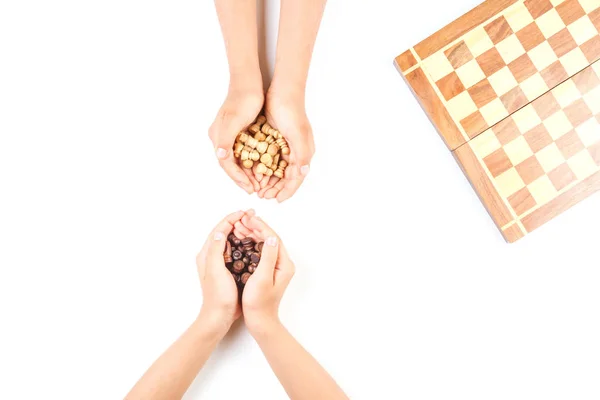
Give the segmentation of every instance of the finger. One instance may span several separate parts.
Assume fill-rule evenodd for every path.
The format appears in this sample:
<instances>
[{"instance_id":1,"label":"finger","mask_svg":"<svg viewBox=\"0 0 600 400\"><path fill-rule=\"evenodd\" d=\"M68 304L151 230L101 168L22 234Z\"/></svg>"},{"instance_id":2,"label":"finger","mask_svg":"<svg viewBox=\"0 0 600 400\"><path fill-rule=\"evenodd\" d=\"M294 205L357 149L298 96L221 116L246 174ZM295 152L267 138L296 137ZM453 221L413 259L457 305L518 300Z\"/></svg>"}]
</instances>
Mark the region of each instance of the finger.
<instances>
[{"instance_id":1,"label":"finger","mask_svg":"<svg viewBox=\"0 0 600 400\"><path fill-rule=\"evenodd\" d=\"M281 181L280 178L273 176L272 176L268 182L265 187L261 188L261 189L259 192L259 197L262 196L264 197L265 193L270 189L274 187L277 183Z\"/></svg>"},{"instance_id":2,"label":"finger","mask_svg":"<svg viewBox=\"0 0 600 400\"><path fill-rule=\"evenodd\" d=\"M235 161L231 150L227 151L221 149L217 149L217 155L219 158L219 164L230 178L239 186L249 194L252 194L254 190L254 187L249 178ZM221 158L219 155L219 151L225 151L225 155ZM223 154L221 152L221 157Z\"/></svg>"},{"instance_id":3,"label":"finger","mask_svg":"<svg viewBox=\"0 0 600 400\"><path fill-rule=\"evenodd\" d=\"M215 237L220 237L221 235L226 238L226 237L232 230L236 222L240 220L244 214L242 211L238 211L227 216L220 222L217 225L210 233L201 250L197 257L197 261L201 261L198 266L203 270L200 271L201 275L204 275L204 271L206 267L207 263L205 262L208 256L208 251L213 241L215 241ZM221 255L224 250L224 240L218 239L223 242L221 249Z\"/></svg>"},{"instance_id":4,"label":"finger","mask_svg":"<svg viewBox=\"0 0 600 400\"><path fill-rule=\"evenodd\" d=\"M280 180L275 186L265 194L265 198L269 199L274 198L276 198L281 191L285 187L286 183L286 181L284 180Z\"/></svg>"},{"instance_id":5,"label":"finger","mask_svg":"<svg viewBox=\"0 0 600 400\"><path fill-rule=\"evenodd\" d=\"M254 175L251 170L244 168L242 168L242 170L246 176L247 176L251 183L253 187L254 192L258 192L260 189L260 185L258 181L256 179Z\"/></svg>"},{"instance_id":6,"label":"finger","mask_svg":"<svg viewBox=\"0 0 600 400\"><path fill-rule=\"evenodd\" d=\"M263 177L264 177L262 173L258 173L257 171L259 163L254 163L253 168L252 166L252 171L255 178L255 182L256 180L258 184L259 182L259 186L260 188L260 183L263 179Z\"/></svg>"},{"instance_id":7,"label":"finger","mask_svg":"<svg viewBox=\"0 0 600 400\"><path fill-rule=\"evenodd\" d=\"M215 152L221 166L230 178L239 186L250 194L252 193L253 189L251 182L238 165L234 157L232 149L237 135L239 131L245 127L244 122L235 118L225 118L220 114L208 131L215 148Z\"/></svg>"},{"instance_id":8,"label":"finger","mask_svg":"<svg viewBox=\"0 0 600 400\"><path fill-rule=\"evenodd\" d=\"M284 288L288 285L295 273L295 266L288 254L283 242L279 241L279 245L278 260L276 264L276 268L274 274L275 284L280 285Z\"/></svg>"},{"instance_id":9,"label":"finger","mask_svg":"<svg viewBox=\"0 0 600 400\"><path fill-rule=\"evenodd\" d=\"M277 201L281 203L286 200L293 196L302 184L307 173L305 174L300 171L301 170L296 167L292 168L289 168L285 171L287 175L285 181L285 185L282 189L277 196Z\"/></svg>"},{"instance_id":10,"label":"finger","mask_svg":"<svg viewBox=\"0 0 600 400\"><path fill-rule=\"evenodd\" d=\"M274 276L274 272L278 256L278 247L279 241L274 232L263 230L261 236L265 238L259 263L254 274L258 279L273 282Z\"/></svg>"},{"instance_id":11,"label":"finger","mask_svg":"<svg viewBox=\"0 0 600 400\"><path fill-rule=\"evenodd\" d=\"M235 228L236 232L239 232L243 236L239 238L242 239L246 237L249 237L252 233L252 231L247 228L241 221L239 221L235 223Z\"/></svg>"}]
</instances>

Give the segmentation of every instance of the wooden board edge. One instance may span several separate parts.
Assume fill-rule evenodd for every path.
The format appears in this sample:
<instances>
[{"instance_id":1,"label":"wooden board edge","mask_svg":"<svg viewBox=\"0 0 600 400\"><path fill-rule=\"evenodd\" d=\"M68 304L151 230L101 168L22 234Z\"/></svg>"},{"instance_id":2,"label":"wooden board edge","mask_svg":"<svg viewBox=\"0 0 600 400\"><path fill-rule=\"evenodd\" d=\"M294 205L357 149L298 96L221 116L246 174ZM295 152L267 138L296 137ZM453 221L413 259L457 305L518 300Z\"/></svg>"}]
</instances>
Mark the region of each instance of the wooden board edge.
<instances>
[{"instance_id":1,"label":"wooden board edge","mask_svg":"<svg viewBox=\"0 0 600 400\"><path fill-rule=\"evenodd\" d=\"M513 243L522 238L526 235L525 234L522 230L518 224L514 223L502 229L501 230L503 236L505 240L509 243Z\"/></svg>"},{"instance_id":2,"label":"wooden board edge","mask_svg":"<svg viewBox=\"0 0 600 400\"><path fill-rule=\"evenodd\" d=\"M515 220L510 211L496 190L492 182L483 169L475 154L468 143L467 143L452 152L455 158L474 189L498 228L504 237L509 242L514 242L520 238L512 229L504 228ZM520 226L515 223L516 228L521 230ZM521 236L524 236L523 231Z\"/></svg>"},{"instance_id":3,"label":"wooden board edge","mask_svg":"<svg viewBox=\"0 0 600 400\"><path fill-rule=\"evenodd\" d=\"M399 55L395 58L395 63L398 69L402 73L404 73L418 64L418 60L414 56L410 49L408 49L403 53Z\"/></svg>"},{"instance_id":4,"label":"wooden board edge","mask_svg":"<svg viewBox=\"0 0 600 400\"><path fill-rule=\"evenodd\" d=\"M417 68L405 75L401 74L405 80L427 115L450 150L453 150L465 143L466 141L450 115L430 83L421 67Z\"/></svg>"},{"instance_id":5,"label":"wooden board edge","mask_svg":"<svg viewBox=\"0 0 600 400\"><path fill-rule=\"evenodd\" d=\"M423 60L441 49L445 46L488 20L509 6L517 2L519 0L486 0L481 4L422 41L414 47L416 54Z\"/></svg>"},{"instance_id":6,"label":"wooden board edge","mask_svg":"<svg viewBox=\"0 0 600 400\"><path fill-rule=\"evenodd\" d=\"M566 211L576 204L585 199L596 192L600 190L600 171L587 178L530 214L521 219L521 221L527 232L531 232L552 219Z\"/></svg>"}]
</instances>

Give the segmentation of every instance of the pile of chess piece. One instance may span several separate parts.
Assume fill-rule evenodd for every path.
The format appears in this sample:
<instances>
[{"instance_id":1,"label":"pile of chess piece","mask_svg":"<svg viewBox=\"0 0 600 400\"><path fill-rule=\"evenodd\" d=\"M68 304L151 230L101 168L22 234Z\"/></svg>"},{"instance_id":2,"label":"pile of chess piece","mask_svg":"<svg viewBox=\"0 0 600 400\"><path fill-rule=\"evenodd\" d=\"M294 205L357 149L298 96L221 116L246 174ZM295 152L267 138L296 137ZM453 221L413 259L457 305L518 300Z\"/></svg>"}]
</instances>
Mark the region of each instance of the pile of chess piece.
<instances>
[{"instance_id":1,"label":"pile of chess piece","mask_svg":"<svg viewBox=\"0 0 600 400\"><path fill-rule=\"evenodd\" d=\"M287 161L282 158L290 154L290 150L286 141L283 137L280 132L269 125L264 115L259 115L253 124L248 127L247 131L240 132L236 139L233 150L235 156L243 168L250 169L256 174L271 176L273 175L279 178L284 178L285 174L285 170L288 165Z\"/></svg>"},{"instance_id":2,"label":"pile of chess piece","mask_svg":"<svg viewBox=\"0 0 600 400\"><path fill-rule=\"evenodd\" d=\"M224 255L225 265L232 274L240 290L241 291L250 277L255 271L260 261L263 246L265 242L257 242L248 237L240 239L232 233L228 235Z\"/></svg>"}]
</instances>

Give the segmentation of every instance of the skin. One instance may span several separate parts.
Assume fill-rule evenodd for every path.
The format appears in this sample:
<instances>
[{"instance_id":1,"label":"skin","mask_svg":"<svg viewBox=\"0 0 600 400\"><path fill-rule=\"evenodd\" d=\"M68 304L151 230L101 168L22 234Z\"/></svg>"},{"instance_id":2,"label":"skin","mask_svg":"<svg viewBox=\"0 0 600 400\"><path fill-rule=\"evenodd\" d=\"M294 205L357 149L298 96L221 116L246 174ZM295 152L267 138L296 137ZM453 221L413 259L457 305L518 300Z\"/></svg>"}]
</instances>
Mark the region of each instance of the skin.
<instances>
[{"instance_id":1,"label":"skin","mask_svg":"<svg viewBox=\"0 0 600 400\"><path fill-rule=\"evenodd\" d=\"M316 38L327 0L281 0L280 19L274 77L265 99L262 95L262 78L258 60L256 18L256 1L240 0L235 3L235 11L228 0L214 0L226 45L231 77L228 96L209 132L222 167L237 184L249 193L256 192L259 197L283 202L293 196L299 188L310 170L310 163L315 151L313 132L305 110L305 91L309 68ZM264 110L269 124L284 134L290 148L290 156L285 158L289 162L284 179L264 176L237 166L231 150L237 134L253 122L263 105L258 106L259 99L264 99ZM248 63L249 67L244 69L245 64L240 59Z\"/></svg>"},{"instance_id":2,"label":"skin","mask_svg":"<svg viewBox=\"0 0 600 400\"><path fill-rule=\"evenodd\" d=\"M203 293L203 303L198 316L188 329L159 357L126 396L126 400L162 400L181 399L198 373L222 338L226 335L234 321L242 315L250 333L257 342L274 372L291 399L348 399L332 378L306 350L298 343L282 324L278 315L279 305L284 293L294 274L295 268L282 242L273 230L251 211L232 213L218 224L209 236L197 259L198 272ZM240 238L249 236L264 243L261 260L254 274L248 279L240 304L236 285L223 260L223 253L227 236L231 231Z\"/></svg>"}]
</instances>

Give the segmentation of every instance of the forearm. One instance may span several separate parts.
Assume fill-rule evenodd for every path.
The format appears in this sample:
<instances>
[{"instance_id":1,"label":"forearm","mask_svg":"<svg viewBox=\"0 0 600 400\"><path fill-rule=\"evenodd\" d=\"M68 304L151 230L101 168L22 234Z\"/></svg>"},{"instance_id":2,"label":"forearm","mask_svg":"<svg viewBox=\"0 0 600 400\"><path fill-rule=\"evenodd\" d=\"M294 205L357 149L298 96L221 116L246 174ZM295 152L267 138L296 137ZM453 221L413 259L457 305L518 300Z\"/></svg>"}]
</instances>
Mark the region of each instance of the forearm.
<instances>
[{"instance_id":1,"label":"forearm","mask_svg":"<svg viewBox=\"0 0 600 400\"><path fill-rule=\"evenodd\" d=\"M274 76L271 88L278 91L295 91L297 95L304 96L305 87L315 42L326 3L326 0L281 0L279 31Z\"/></svg>"},{"instance_id":2,"label":"forearm","mask_svg":"<svg viewBox=\"0 0 600 400\"><path fill-rule=\"evenodd\" d=\"M127 396L125 400L166 400L181 399L218 343L224 335L219 329L215 329L214 318L201 314L198 318L169 349L164 352L154 363L137 383Z\"/></svg>"},{"instance_id":3,"label":"forearm","mask_svg":"<svg viewBox=\"0 0 600 400\"><path fill-rule=\"evenodd\" d=\"M330 375L319 364L293 337L281 323L277 322L255 334L254 335L268 362L290 398L294 400L331 399L331 400L348 398Z\"/></svg>"},{"instance_id":4,"label":"forearm","mask_svg":"<svg viewBox=\"0 0 600 400\"><path fill-rule=\"evenodd\" d=\"M258 54L257 11L256 0L214 0L225 44L230 72L230 87L236 89L241 87L253 90L259 88L262 92L262 78L260 70Z\"/></svg>"}]
</instances>

